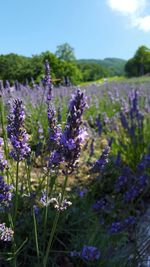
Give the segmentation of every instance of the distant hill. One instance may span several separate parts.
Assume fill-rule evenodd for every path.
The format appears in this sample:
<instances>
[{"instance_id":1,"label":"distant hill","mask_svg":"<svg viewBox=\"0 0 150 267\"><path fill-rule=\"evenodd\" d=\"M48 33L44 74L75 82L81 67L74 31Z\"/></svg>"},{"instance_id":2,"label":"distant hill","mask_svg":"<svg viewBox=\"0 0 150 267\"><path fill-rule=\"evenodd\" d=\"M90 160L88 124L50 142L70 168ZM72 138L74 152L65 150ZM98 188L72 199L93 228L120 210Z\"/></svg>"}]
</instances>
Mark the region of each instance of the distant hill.
<instances>
[{"instance_id":1,"label":"distant hill","mask_svg":"<svg viewBox=\"0 0 150 267\"><path fill-rule=\"evenodd\" d=\"M124 67L127 61L123 59L117 58L106 58L102 60L96 59L83 59L77 60L77 63L85 63L90 64L95 63L103 67L108 70L108 74L109 72L110 76L119 75L119 76L124 74Z\"/></svg>"}]
</instances>

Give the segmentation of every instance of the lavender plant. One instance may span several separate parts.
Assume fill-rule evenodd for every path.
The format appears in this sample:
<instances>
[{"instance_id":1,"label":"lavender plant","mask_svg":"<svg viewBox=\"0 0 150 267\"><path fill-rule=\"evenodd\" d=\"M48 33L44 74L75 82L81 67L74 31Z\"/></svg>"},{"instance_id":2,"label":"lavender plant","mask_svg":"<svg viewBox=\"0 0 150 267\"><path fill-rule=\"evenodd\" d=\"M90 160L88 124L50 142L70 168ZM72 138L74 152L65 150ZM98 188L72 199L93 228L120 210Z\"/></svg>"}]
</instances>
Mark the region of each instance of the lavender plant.
<instances>
[{"instance_id":1,"label":"lavender plant","mask_svg":"<svg viewBox=\"0 0 150 267\"><path fill-rule=\"evenodd\" d=\"M145 127L148 123L149 100L147 90L149 85L141 86L140 93L143 103L138 102L140 98L136 90L131 92L130 86L124 83L87 86L85 90L88 97L89 109L85 113L86 101L84 94L73 86L69 88L61 87L56 89L52 83L49 62L45 61L45 77L38 85L33 81L32 85L22 85L17 82L12 86L7 82L5 90L0 82L1 99L0 156L0 238L2 266L7 267L10 263L13 267L20 266L79 266L101 267L106 266L125 266L130 255L135 253L131 248L135 240L135 234L136 226L149 204L150 171L149 166L150 157L148 147L148 132ZM12 110L8 118L7 133L5 128L6 122L5 114L8 110L7 99L14 98ZM91 144L90 162L85 160L89 158L89 149L84 149L82 156L81 151L86 134L88 130L87 144ZM25 113L22 101L15 96L22 98L27 107L26 126L27 132L25 128ZM66 115L66 102L72 93L73 93ZM30 137L30 148L28 142L28 133ZM83 115L87 122L83 124ZM115 138L112 144L108 140ZM61 102L61 115L59 108ZM129 101L125 100L130 96ZM142 106L146 102L146 107Z\"/></svg>"}]
</instances>

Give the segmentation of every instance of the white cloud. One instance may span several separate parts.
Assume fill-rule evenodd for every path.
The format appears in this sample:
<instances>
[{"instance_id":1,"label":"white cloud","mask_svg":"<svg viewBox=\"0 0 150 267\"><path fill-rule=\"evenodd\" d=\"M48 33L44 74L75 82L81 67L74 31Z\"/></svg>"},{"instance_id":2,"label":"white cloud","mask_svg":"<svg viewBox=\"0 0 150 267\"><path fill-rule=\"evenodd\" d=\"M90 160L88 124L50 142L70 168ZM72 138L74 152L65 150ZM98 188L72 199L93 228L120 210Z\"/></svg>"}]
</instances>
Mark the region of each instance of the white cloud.
<instances>
[{"instance_id":1,"label":"white cloud","mask_svg":"<svg viewBox=\"0 0 150 267\"><path fill-rule=\"evenodd\" d=\"M141 12L144 8L145 10L146 4L146 0L108 0L108 4L110 7L110 8L123 14L124 15L130 15Z\"/></svg>"},{"instance_id":2,"label":"white cloud","mask_svg":"<svg viewBox=\"0 0 150 267\"><path fill-rule=\"evenodd\" d=\"M141 30L146 31L144 32L149 32L150 30L150 15L146 15L148 16L140 17L136 18L135 22L134 23L135 27L136 26Z\"/></svg>"},{"instance_id":3,"label":"white cloud","mask_svg":"<svg viewBox=\"0 0 150 267\"><path fill-rule=\"evenodd\" d=\"M107 2L109 6L113 11L117 11L118 12L122 15L127 17L132 27L137 27L138 29L143 31L148 32L150 31L150 15L145 15L147 4L148 6L148 0L107 0Z\"/></svg>"}]
</instances>

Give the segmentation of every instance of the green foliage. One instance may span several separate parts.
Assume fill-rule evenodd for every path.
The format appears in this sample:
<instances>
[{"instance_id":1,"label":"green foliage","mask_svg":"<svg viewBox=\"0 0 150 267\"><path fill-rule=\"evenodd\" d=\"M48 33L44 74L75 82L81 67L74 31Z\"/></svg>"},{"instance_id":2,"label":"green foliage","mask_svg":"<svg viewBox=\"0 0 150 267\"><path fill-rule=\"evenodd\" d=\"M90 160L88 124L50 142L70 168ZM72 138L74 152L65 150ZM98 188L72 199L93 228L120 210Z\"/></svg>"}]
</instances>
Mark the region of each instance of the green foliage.
<instances>
[{"instance_id":1,"label":"green foliage","mask_svg":"<svg viewBox=\"0 0 150 267\"><path fill-rule=\"evenodd\" d=\"M124 75L124 68L126 61L122 59L116 58L106 58L103 60L89 59L85 59L77 60L77 63L82 64L80 63L85 63L90 65L95 64L97 64L101 66L106 73L107 76L117 76L115 75L119 76Z\"/></svg>"},{"instance_id":2,"label":"green foliage","mask_svg":"<svg viewBox=\"0 0 150 267\"><path fill-rule=\"evenodd\" d=\"M17 80L20 82L26 77L26 79L27 79L32 76L31 65L30 58L11 53L12 54L4 55L0 55L0 79L7 80L9 79L10 82ZM25 71L26 75L24 77L24 73Z\"/></svg>"},{"instance_id":3,"label":"green foliage","mask_svg":"<svg viewBox=\"0 0 150 267\"><path fill-rule=\"evenodd\" d=\"M107 70L100 66L99 64L95 63L90 63L92 64L84 62L82 63L78 63L78 65L77 65L81 71L83 76L83 80L84 82L89 81L94 81L99 79L103 77L107 77L108 73Z\"/></svg>"},{"instance_id":4,"label":"green foliage","mask_svg":"<svg viewBox=\"0 0 150 267\"><path fill-rule=\"evenodd\" d=\"M58 79L59 83L63 81L64 76L68 76L71 82L71 83L76 84L82 80L82 75L80 71L74 62L67 61L63 61L57 58L55 55L48 51L47 51L45 52L44 52L39 55L34 55L30 58L14 54L2 55L0 55L0 78L4 81L9 80L11 84L17 80L22 83L23 83L27 80L31 81L31 77L32 78L37 82L39 82L44 76L44 71L43 64L47 58L51 65L51 72L52 78L55 83L55 79Z\"/></svg>"},{"instance_id":5,"label":"green foliage","mask_svg":"<svg viewBox=\"0 0 150 267\"><path fill-rule=\"evenodd\" d=\"M46 51L38 55L32 55L32 57L27 57L11 53L7 55L0 55L0 79L4 81L9 80L12 85L16 80L21 83L25 83L27 79L30 83L32 77L36 82L40 82L44 75L44 71L43 64L46 59L50 62L51 68L51 75L54 83L63 83L64 77L68 77L72 84L76 85L80 82L96 81L97 80L104 77L119 75L119 76L124 74L123 70L125 61L121 59L109 58L102 60L76 60L74 50L67 42L63 44L58 46L55 54L51 53L50 51Z\"/></svg>"},{"instance_id":6,"label":"green foliage","mask_svg":"<svg viewBox=\"0 0 150 267\"><path fill-rule=\"evenodd\" d=\"M145 74L150 73L150 49L148 47L144 46L140 46L136 52L134 56L134 57L127 61L126 65L125 66L125 71L128 77L132 77L134 76L136 77L141 76Z\"/></svg>"},{"instance_id":7,"label":"green foliage","mask_svg":"<svg viewBox=\"0 0 150 267\"><path fill-rule=\"evenodd\" d=\"M74 61L75 59L74 49L67 43L64 43L64 44L57 46L57 49L55 55L60 59L66 61Z\"/></svg>"}]
</instances>

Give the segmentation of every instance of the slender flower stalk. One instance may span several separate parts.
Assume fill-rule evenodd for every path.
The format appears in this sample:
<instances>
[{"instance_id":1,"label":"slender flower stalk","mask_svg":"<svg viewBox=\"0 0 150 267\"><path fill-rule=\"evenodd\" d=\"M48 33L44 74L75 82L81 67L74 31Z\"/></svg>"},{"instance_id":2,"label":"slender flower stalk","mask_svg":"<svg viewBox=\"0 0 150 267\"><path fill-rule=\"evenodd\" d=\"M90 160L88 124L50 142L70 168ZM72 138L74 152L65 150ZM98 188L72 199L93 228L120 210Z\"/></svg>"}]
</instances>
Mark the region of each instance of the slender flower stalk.
<instances>
[{"instance_id":1,"label":"slender flower stalk","mask_svg":"<svg viewBox=\"0 0 150 267\"><path fill-rule=\"evenodd\" d=\"M35 213L36 211L34 206L33 208L33 214L34 228L35 239L36 249L38 261L39 263L39 247L38 240L37 225Z\"/></svg>"},{"instance_id":2,"label":"slender flower stalk","mask_svg":"<svg viewBox=\"0 0 150 267\"><path fill-rule=\"evenodd\" d=\"M61 129L60 125L57 124L56 115L55 109L54 108L51 102L52 98L52 90L53 86L50 73L50 67L48 61L47 59L45 62L45 75L43 83L46 91L47 89L47 97L46 101L47 107L48 129L48 133L47 150L49 154L50 157L55 149L56 150L58 148L59 142L61 135ZM49 196L53 190L54 182L55 184L55 179L52 178L50 167L49 169L46 182L46 202L48 202L48 198ZM46 204L45 208L44 223L43 238L45 241L46 237L46 231L48 212L48 207ZM50 177L51 179L51 184L50 181ZM45 247L44 245L44 249L45 251Z\"/></svg>"},{"instance_id":3,"label":"slender flower stalk","mask_svg":"<svg viewBox=\"0 0 150 267\"><path fill-rule=\"evenodd\" d=\"M51 247L55 233L57 226L61 210L62 209L57 209L57 210L53 224L50 236L48 242L47 249L46 247L46 252L43 263L43 267L46 267L47 265L48 258ZM68 179L68 176L66 176L65 179L62 191L61 197L59 203L59 207L63 201L64 196L67 183Z\"/></svg>"},{"instance_id":4,"label":"slender flower stalk","mask_svg":"<svg viewBox=\"0 0 150 267\"><path fill-rule=\"evenodd\" d=\"M81 129L82 121L82 115L84 110L86 106L86 103L84 95L79 91L81 90L77 90L76 94L73 96L70 102L68 111L68 115L66 125L63 133L61 136L60 140L60 144L57 150L54 151L53 155L54 156L50 158L50 166L57 166L61 162L64 160L66 164L64 172L65 173L65 177L61 195L59 201L55 199L52 200L56 206L57 210L53 224L47 247L46 249L46 253L44 258L43 265L45 267L47 266L48 258L56 230L60 214L60 212L66 208L66 204L67 206L71 205L71 202L68 202L64 200L65 193L69 175L74 170L77 165L77 159L79 158L81 149L81 145L84 139L85 135L84 131Z\"/></svg>"}]
</instances>

